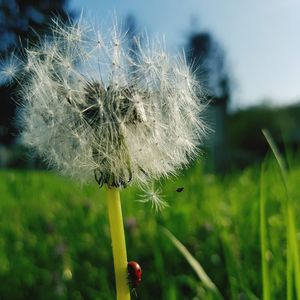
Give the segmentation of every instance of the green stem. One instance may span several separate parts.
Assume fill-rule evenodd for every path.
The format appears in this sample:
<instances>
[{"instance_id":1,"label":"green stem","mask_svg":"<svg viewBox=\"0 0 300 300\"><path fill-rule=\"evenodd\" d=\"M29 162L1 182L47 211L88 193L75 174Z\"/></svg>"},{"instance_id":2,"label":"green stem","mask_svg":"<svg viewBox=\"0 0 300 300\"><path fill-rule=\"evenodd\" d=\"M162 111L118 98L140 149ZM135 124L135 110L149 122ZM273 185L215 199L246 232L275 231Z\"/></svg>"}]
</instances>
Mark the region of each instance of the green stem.
<instances>
[{"instance_id":1,"label":"green stem","mask_svg":"<svg viewBox=\"0 0 300 300\"><path fill-rule=\"evenodd\" d=\"M109 219L112 244L114 266L116 287L117 300L130 300L130 293L127 276L127 258L125 238L120 198L120 194L118 188L108 188L107 193L107 202Z\"/></svg>"},{"instance_id":2,"label":"green stem","mask_svg":"<svg viewBox=\"0 0 300 300\"><path fill-rule=\"evenodd\" d=\"M270 275L268 262L266 257L267 251L267 223L266 218L267 220L266 211L266 203L265 188L264 183L265 185L265 181L264 177L265 173L264 162L261 169L260 186L260 231L261 253L262 274L263 292L263 300L270 300L271 298L270 288L269 275Z\"/></svg>"}]
</instances>

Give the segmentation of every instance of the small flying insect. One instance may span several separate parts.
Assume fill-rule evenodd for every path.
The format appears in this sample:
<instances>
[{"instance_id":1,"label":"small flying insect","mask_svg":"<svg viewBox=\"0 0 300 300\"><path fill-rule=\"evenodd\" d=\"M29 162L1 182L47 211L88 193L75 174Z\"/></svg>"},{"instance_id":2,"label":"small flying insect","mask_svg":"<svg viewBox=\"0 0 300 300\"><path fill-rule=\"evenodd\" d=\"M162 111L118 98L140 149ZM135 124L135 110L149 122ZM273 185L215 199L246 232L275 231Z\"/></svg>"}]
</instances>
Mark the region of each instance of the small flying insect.
<instances>
[{"instance_id":1,"label":"small flying insect","mask_svg":"<svg viewBox=\"0 0 300 300\"><path fill-rule=\"evenodd\" d=\"M176 190L176 192L180 193L181 192L184 190L184 187L178 187Z\"/></svg>"}]
</instances>

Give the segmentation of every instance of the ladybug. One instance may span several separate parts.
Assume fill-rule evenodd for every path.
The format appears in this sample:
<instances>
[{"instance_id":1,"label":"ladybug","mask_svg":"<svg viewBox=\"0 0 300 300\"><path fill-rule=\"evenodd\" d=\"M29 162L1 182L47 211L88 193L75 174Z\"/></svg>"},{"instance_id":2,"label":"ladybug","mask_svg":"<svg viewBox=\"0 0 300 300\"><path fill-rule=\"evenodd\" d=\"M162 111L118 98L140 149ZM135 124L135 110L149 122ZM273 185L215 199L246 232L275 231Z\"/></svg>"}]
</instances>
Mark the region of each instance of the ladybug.
<instances>
[{"instance_id":1,"label":"ladybug","mask_svg":"<svg viewBox=\"0 0 300 300\"><path fill-rule=\"evenodd\" d=\"M138 287L138 286L141 282L142 271L140 266L137 262L133 261L129 261L131 262L128 262L127 267L129 283L131 289L134 289Z\"/></svg>"}]
</instances>

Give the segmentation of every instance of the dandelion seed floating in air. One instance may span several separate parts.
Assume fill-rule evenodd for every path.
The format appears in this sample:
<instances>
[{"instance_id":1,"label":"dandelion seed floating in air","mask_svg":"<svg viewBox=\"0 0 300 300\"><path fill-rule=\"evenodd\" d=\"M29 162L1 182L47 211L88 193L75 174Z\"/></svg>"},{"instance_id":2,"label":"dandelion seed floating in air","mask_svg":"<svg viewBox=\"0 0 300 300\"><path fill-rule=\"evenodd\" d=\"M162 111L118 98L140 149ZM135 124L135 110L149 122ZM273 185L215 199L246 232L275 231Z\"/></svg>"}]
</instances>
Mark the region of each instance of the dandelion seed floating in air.
<instances>
[{"instance_id":1,"label":"dandelion seed floating in air","mask_svg":"<svg viewBox=\"0 0 300 300\"><path fill-rule=\"evenodd\" d=\"M152 209L153 208L157 211L159 211L168 206L168 205L163 199L162 192L160 188L155 188L153 181L152 184L147 185L142 187L142 192L144 193L140 195L140 199L138 201L143 203L150 202L151 202Z\"/></svg>"}]
</instances>

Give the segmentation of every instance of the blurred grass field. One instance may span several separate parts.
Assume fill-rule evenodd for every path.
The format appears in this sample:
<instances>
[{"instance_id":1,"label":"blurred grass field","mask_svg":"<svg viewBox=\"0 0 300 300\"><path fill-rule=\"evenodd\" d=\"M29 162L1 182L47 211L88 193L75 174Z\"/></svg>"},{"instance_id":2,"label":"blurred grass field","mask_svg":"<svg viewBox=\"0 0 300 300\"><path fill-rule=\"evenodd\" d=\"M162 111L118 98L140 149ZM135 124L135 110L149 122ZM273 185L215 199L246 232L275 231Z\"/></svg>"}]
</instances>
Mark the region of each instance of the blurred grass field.
<instances>
[{"instance_id":1,"label":"blurred grass field","mask_svg":"<svg viewBox=\"0 0 300 300\"><path fill-rule=\"evenodd\" d=\"M138 299L217 299L199 279L194 271L164 233L163 226L174 234L202 266L225 299L286 299L287 287L291 283L292 299L296 299L297 284L293 281L287 284L287 237L285 207L285 188L275 159L271 156L264 161L263 177L260 164L241 171L222 176L204 174L201 163L196 163L178 177L160 183L165 199L170 206L157 214L150 205L134 201L140 198L140 191L132 186L121 192L127 243L128 259L138 261L143 268L143 281L137 291ZM0 178L0 299L34 299L38 300L69 299L75 300L84 299L114 299L114 276L104 189L99 190L96 185L82 186L50 172L1 170ZM295 227L299 228L298 214L300 206L300 163L290 158L288 178L289 196L296 222ZM264 252L264 278L262 274L261 248ZM185 187L181 193L176 192L177 187ZM299 231L294 233L299 237ZM261 232L263 237L261 246Z\"/></svg>"}]
</instances>

